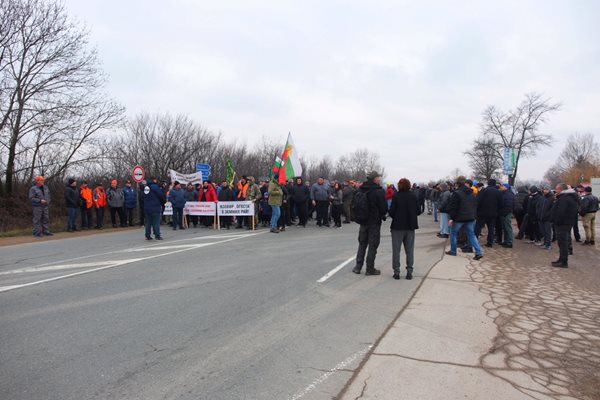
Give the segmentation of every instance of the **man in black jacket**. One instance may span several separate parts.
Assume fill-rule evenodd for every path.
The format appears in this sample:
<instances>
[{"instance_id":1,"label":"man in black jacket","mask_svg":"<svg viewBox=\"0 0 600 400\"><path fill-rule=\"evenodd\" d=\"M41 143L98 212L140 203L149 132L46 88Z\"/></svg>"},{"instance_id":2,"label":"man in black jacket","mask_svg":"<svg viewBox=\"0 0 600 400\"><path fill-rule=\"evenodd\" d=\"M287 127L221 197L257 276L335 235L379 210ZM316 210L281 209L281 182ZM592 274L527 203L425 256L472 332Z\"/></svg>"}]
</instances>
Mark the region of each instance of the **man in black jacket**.
<instances>
[{"instance_id":1,"label":"man in black jacket","mask_svg":"<svg viewBox=\"0 0 600 400\"><path fill-rule=\"evenodd\" d=\"M582 221L586 237L586 240L581 244L586 245L595 245L595 222L596 214L599 208L599 199L592 194L592 187L587 186L584 190L584 195L581 200L580 204L579 213L582 217Z\"/></svg>"},{"instance_id":2,"label":"man in black jacket","mask_svg":"<svg viewBox=\"0 0 600 400\"><path fill-rule=\"evenodd\" d=\"M539 224L540 231L543 237L543 248L550 251L552 240L552 208L554 201L554 195L549 187L543 187L543 196L538 200L537 207L537 217Z\"/></svg>"},{"instance_id":3,"label":"man in black jacket","mask_svg":"<svg viewBox=\"0 0 600 400\"><path fill-rule=\"evenodd\" d=\"M540 243L541 237L539 226L539 220L537 216L537 211L538 203L541 199L541 195L538 188L535 186L530 187L530 195L527 202L527 228L526 232L528 233L530 239L529 243Z\"/></svg>"},{"instance_id":4,"label":"man in black jacket","mask_svg":"<svg viewBox=\"0 0 600 400\"><path fill-rule=\"evenodd\" d=\"M574 190L569 188L566 184L561 183L556 186L556 199L552 211L552 218L554 223L559 249L559 259L551 264L554 267L568 268L568 257L571 246L571 236L570 232L573 227L573 221L577 219L578 205L578 195Z\"/></svg>"},{"instance_id":5,"label":"man in black jacket","mask_svg":"<svg viewBox=\"0 0 600 400\"><path fill-rule=\"evenodd\" d=\"M475 233L475 222L477 210L477 200L471 189L465 185L466 180L463 176L457 177L457 189L453 194L446 209L450 217L449 225L451 228L450 234L451 250L446 252L447 255L456 256L457 248L457 236L460 229L464 227L469 243L475 251L476 255L473 259L478 260L483 257L482 251Z\"/></svg>"},{"instance_id":6,"label":"man in black jacket","mask_svg":"<svg viewBox=\"0 0 600 400\"><path fill-rule=\"evenodd\" d=\"M310 198L310 190L304 183L302 177L297 177L294 185L291 190L290 196L293 201L294 207L299 220L298 226L306 227L307 219L307 205Z\"/></svg>"},{"instance_id":7,"label":"man in black jacket","mask_svg":"<svg viewBox=\"0 0 600 400\"><path fill-rule=\"evenodd\" d=\"M494 233L499 213L502 208L502 193L497 189L495 180L491 178L488 182L488 186L480 191L477 197L477 225L476 230L477 236L480 236L483 225L487 225L487 247L492 247L494 240Z\"/></svg>"},{"instance_id":8,"label":"man in black jacket","mask_svg":"<svg viewBox=\"0 0 600 400\"><path fill-rule=\"evenodd\" d=\"M369 212L368 219L363 223L361 223L358 237L359 245L356 258L356 265L353 270L354 273L359 274L365 261L365 256L368 247L368 253L366 259L366 275L380 275L381 271L375 268L375 260L380 240L381 233L380 233L382 221L385 221L388 209L384 191L380 185L381 177L379 173L374 171L367 174L367 179L358 190L365 194L368 202Z\"/></svg>"},{"instance_id":9,"label":"man in black jacket","mask_svg":"<svg viewBox=\"0 0 600 400\"><path fill-rule=\"evenodd\" d=\"M413 272L414 256L415 230L418 229L418 215L421 214L421 208L415 194L410 191L411 185L408 179L402 178L398 184L398 192L393 195L389 214L393 221L391 225L392 247L392 265L394 273L393 277L397 280L400 279L400 253L403 244L406 254L406 266L407 272L406 279L411 281Z\"/></svg>"},{"instance_id":10,"label":"man in black jacket","mask_svg":"<svg viewBox=\"0 0 600 400\"><path fill-rule=\"evenodd\" d=\"M79 194L77 188L77 184L75 179L70 178L64 192L65 202L68 214L68 227L67 231L72 232L77 231L76 224L77 215L77 211L79 207Z\"/></svg>"}]
</instances>

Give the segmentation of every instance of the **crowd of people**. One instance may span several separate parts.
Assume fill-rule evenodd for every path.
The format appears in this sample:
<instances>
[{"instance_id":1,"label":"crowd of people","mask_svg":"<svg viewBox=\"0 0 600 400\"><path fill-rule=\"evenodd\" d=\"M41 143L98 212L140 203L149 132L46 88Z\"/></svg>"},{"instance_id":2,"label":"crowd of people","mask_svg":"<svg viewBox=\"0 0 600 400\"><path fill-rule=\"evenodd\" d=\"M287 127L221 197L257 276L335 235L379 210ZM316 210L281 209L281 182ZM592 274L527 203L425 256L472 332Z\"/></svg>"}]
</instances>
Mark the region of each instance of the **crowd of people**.
<instances>
[{"instance_id":1,"label":"crowd of people","mask_svg":"<svg viewBox=\"0 0 600 400\"><path fill-rule=\"evenodd\" d=\"M251 201L255 206L255 217L220 217L220 225L227 229L256 229L260 226L270 228L271 233L280 233L290 226L306 227L309 221L314 220L317 226L338 228L353 221L360 224L358 248L354 273L360 273L366 262L366 275L380 275L375 264L382 222L391 217L394 278L399 279L401 247L405 248L407 276L411 280L414 260L415 231L418 227L418 216L426 212L440 224L438 237L451 240L448 255L455 256L459 247L463 252L475 253L475 261L484 257L479 240L485 227L485 247L501 246L512 249L514 239L525 239L545 250L551 250L553 241L558 243L559 259L551 264L557 267L568 267L568 255L573 254L572 231L577 242L581 242L577 220L582 219L585 232L584 245L595 245L595 216L598 210L598 198L593 195L591 187L578 186L574 189L561 183L553 190L549 187L520 187L515 191L508 183L500 184L491 178L486 185L459 176L456 181L419 186L404 178L395 185L388 183L384 189L381 185L381 175L370 171L365 181L328 182L323 176L312 184L298 177L281 184L276 174L269 180L257 181L253 176L242 176L235 185L223 180L219 185L208 180L199 185L161 182L154 178L143 182L136 191L129 180L121 187L116 179L105 189L102 182L97 182L92 189L85 180L79 184L75 179L68 179L64 194L67 217L67 232L104 227L105 209L109 210L111 227L145 226L146 240L162 240L160 225L166 224L175 230L191 226L213 227L213 217L184 215L186 202ZM51 200L50 192L42 176L37 176L29 194L33 210L33 236L50 235L48 210ZM172 205L172 216L164 216L167 201ZM517 235L513 235L513 218L518 229ZM79 214L80 218L79 229L76 222Z\"/></svg>"}]
</instances>

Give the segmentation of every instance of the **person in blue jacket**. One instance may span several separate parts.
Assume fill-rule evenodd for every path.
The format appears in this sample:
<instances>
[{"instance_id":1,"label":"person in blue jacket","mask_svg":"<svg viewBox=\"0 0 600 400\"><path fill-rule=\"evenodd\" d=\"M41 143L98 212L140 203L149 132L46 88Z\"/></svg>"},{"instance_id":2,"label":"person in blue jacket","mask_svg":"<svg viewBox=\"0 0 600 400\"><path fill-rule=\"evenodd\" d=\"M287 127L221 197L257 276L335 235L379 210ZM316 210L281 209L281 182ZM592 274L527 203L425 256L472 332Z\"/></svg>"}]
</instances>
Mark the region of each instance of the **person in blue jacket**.
<instances>
[{"instance_id":1,"label":"person in blue jacket","mask_svg":"<svg viewBox=\"0 0 600 400\"><path fill-rule=\"evenodd\" d=\"M133 226L134 215L134 211L136 207L137 201L137 195L136 190L132 188L131 181L127 180L126 183L125 188L123 188L124 200L124 205L126 217L126 222L130 227Z\"/></svg>"},{"instance_id":2,"label":"person in blue jacket","mask_svg":"<svg viewBox=\"0 0 600 400\"><path fill-rule=\"evenodd\" d=\"M168 200L171 202L173 211L173 220L172 222L173 230L177 230L177 228L184 229L182 224L183 218L183 210L185 206L186 202L184 190L181 187L181 183L175 180L173 187L169 192L168 196Z\"/></svg>"},{"instance_id":3,"label":"person in blue jacket","mask_svg":"<svg viewBox=\"0 0 600 400\"><path fill-rule=\"evenodd\" d=\"M153 178L148 181L143 193L144 201L145 225L145 232L146 240L152 240L151 231L152 230L157 241L162 239L160 232L160 219L163 205L166 201L165 194L159 187L157 184L157 179Z\"/></svg>"}]
</instances>

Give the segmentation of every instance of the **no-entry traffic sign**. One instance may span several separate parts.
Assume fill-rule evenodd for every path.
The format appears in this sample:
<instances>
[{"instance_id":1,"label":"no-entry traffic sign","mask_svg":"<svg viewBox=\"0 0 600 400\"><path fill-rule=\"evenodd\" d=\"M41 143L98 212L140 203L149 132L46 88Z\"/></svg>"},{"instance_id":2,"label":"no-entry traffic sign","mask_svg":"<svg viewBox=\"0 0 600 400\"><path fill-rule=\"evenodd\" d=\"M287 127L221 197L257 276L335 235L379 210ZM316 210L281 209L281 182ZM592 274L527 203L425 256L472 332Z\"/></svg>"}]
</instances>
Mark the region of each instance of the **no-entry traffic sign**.
<instances>
[{"instance_id":1,"label":"no-entry traffic sign","mask_svg":"<svg viewBox=\"0 0 600 400\"><path fill-rule=\"evenodd\" d=\"M139 165L137 165L133 168L132 173L132 177L135 182L139 183L143 181L145 176L145 174L144 169Z\"/></svg>"}]
</instances>

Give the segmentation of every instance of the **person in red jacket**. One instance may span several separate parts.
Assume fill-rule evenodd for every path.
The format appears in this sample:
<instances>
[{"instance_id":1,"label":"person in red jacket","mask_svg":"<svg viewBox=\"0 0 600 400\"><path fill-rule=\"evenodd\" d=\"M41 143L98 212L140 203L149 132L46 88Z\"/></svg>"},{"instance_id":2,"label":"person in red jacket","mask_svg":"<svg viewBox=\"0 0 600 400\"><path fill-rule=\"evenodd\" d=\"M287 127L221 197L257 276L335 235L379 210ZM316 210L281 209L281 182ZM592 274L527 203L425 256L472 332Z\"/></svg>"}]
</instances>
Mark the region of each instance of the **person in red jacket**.
<instances>
[{"instance_id":1,"label":"person in red jacket","mask_svg":"<svg viewBox=\"0 0 600 400\"><path fill-rule=\"evenodd\" d=\"M387 188L385 192L385 197L388 207L388 209L390 209L393 197L394 197L395 192L393 184L389 183L387 184Z\"/></svg>"},{"instance_id":2,"label":"person in red jacket","mask_svg":"<svg viewBox=\"0 0 600 400\"><path fill-rule=\"evenodd\" d=\"M203 182L203 185L199 191L198 197L198 201L203 202L217 202L218 200L217 194L210 180ZM213 218L204 216L206 217L201 217L201 223L206 227L210 227L213 223Z\"/></svg>"}]
</instances>

